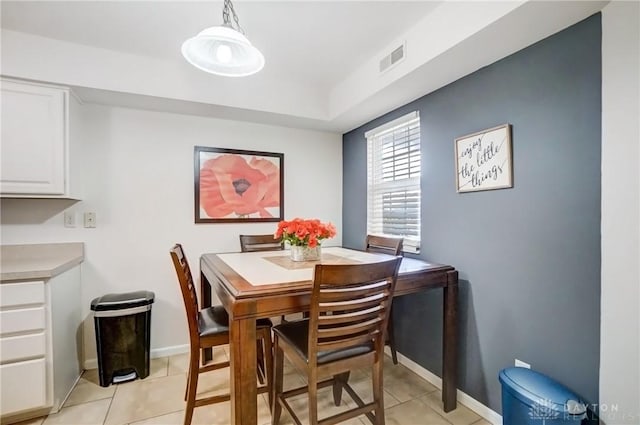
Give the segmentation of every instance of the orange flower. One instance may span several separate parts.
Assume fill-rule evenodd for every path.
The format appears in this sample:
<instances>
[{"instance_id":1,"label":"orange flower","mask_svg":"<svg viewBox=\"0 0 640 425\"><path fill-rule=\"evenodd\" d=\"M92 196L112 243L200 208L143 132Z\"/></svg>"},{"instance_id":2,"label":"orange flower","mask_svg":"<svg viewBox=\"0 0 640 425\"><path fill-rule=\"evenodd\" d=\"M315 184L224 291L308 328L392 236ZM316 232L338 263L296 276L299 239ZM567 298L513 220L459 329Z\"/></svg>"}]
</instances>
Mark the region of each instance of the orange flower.
<instances>
[{"instance_id":1,"label":"orange flower","mask_svg":"<svg viewBox=\"0 0 640 425\"><path fill-rule=\"evenodd\" d=\"M278 167L269 160L252 158L248 163L242 156L225 154L204 162L200 170L200 204L208 216L212 218L222 218L234 213L240 216L247 216L251 214L258 213L260 217L273 217L265 208L280 206L279 192L280 184L280 175Z\"/></svg>"},{"instance_id":2,"label":"orange flower","mask_svg":"<svg viewBox=\"0 0 640 425\"><path fill-rule=\"evenodd\" d=\"M274 235L274 239L281 238L293 245L302 246L316 247L322 239L334 237L336 234L336 229L334 225L330 223L325 224L317 219L309 219L307 220L296 218L290 221L280 221L277 229Z\"/></svg>"}]
</instances>

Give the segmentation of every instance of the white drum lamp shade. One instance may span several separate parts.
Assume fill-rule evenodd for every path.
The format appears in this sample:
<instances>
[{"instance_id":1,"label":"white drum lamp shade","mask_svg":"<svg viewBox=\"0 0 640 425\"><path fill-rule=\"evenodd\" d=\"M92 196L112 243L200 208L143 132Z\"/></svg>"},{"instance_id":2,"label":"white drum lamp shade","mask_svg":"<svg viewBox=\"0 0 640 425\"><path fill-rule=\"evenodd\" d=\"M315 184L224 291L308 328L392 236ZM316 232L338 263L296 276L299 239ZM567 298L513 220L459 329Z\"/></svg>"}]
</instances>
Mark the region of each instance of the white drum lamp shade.
<instances>
[{"instance_id":1,"label":"white drum lamp shade","mask_svg":"<svg viewBox=\"0 0 640 425\"><path fill-rule=\"evenodd\" d=\"M186 60L194 66L203 71L221 76L238 77L251 75L260 71L264 66L265 60L261 52L251 44L244 35L227 24L220 26L211 27L202 31L197 35L185 41L182 46L182 53Z\"/></svg>"}]
</instances>

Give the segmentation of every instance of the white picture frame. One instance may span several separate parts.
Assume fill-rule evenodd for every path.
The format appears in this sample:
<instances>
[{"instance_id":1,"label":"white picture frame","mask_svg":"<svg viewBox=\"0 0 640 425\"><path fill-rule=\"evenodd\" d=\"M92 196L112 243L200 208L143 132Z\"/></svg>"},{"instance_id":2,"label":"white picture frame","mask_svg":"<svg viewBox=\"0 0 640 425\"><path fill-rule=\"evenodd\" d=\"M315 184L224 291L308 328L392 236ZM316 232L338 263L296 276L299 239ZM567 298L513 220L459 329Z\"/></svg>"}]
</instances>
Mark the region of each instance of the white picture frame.
<instances>
[{"instance_id":1,"label":"white picture frame","mask_svg":"<svg viewBox=\"0 0 640 425\"><path fill-rule=\"evenodd\" d=\"M512 149L511 144L511 124L505 124L460 137L455 139L456 187L458 193L500 189L513 187Z\"/></svg>"}]
</instances>

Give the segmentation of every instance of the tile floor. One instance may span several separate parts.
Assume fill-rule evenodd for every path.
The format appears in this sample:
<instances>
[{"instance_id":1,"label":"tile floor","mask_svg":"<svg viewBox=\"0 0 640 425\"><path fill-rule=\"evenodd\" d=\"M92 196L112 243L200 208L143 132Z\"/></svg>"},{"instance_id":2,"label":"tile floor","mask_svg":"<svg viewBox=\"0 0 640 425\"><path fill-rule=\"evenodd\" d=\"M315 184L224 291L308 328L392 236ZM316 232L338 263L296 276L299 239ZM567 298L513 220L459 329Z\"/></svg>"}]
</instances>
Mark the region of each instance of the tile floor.
<instances>
[{"instance_id":1,"label":"tile floor","mask_svg":"<svg viewBox=\"0 0 640 425\"><path fill-rule=\"evenodd\" d=\"M187 354L173 356L151 360L151 374L148 378L100 388L96 369L85 372L63 407L58 413L29 421L21 422L20 425L125 425L182 425L184 412L184 396L188 359ZM394 366L387 357L385 365L385 416L387 425L490 425L485 420L459 403L456 411L445 413L441 410L440 391L435 387L401 365ZM228 425L230 409L229 402L195 408L192 424ZM228 392L228 368L201 375L198 391L199 395ZM320 391L319 410L321 416L329 416L354 405L347 394L343 395L342 407L334 406L330 387ZM368 369L352 373L350 383L366 402L370 400L370 378ZM285 364L285 389L304 384L305 380L291 365ZM266 394L260 394L258 405L258 425L270 424L270 415ZM306 396L302 395L290 400L294 409L305 424ZM228 356L227 347L215 349L214 357L217 362ZM347 425L361 425L370 423L366 418L362 417L343 423ZM279 424L288 425L294 423L284 410Z\"/></svg>"}]
</instances>

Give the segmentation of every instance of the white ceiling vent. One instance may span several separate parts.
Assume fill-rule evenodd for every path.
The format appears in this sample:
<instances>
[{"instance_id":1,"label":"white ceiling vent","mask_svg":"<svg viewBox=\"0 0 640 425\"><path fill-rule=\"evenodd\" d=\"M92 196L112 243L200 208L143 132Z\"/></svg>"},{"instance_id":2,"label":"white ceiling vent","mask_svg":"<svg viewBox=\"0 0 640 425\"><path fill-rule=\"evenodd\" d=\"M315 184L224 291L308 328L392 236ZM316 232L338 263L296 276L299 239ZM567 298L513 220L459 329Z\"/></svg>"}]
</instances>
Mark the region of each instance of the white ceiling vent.
<instances>
[{"instance_id":1,"label":"white ceiling vent","mask_svg":"<svg viewBox=\"0 0 640 425\"><path fill-rule=\"evenodd\" d=\"M400 46L396 47L392 52L380 60L379 68L380 74L388 70L402 61L405 57L406 46L406 42L403 42Z\"/></svg>"}]
</instances>

